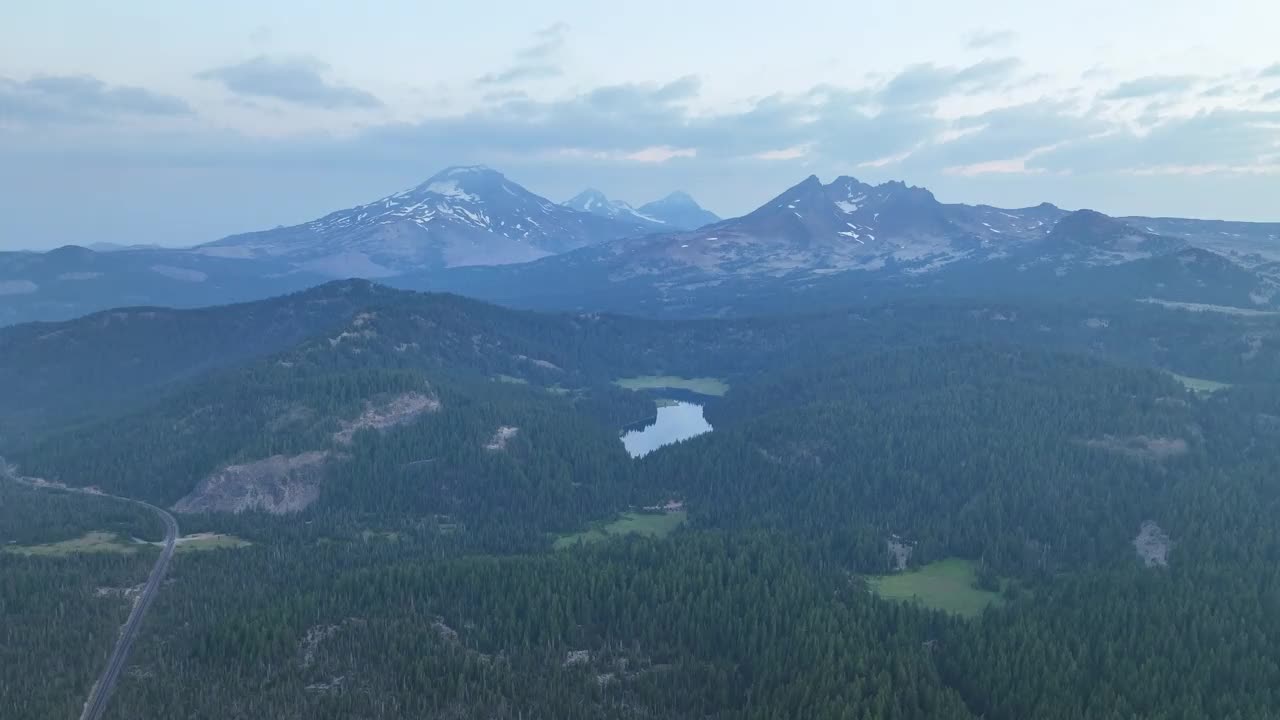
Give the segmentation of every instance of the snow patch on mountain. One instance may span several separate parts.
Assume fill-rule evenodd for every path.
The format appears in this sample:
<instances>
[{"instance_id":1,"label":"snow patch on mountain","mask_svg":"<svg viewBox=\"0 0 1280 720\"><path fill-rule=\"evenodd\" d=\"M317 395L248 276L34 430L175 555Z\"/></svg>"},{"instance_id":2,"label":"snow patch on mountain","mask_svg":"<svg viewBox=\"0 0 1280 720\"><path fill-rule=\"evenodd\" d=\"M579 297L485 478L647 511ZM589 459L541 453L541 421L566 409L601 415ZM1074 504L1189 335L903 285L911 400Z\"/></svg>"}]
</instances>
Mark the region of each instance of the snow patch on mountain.
<instances>
[{"instance_id":1,"label":"snow patch on mountain","mask_svg":"<svg viewBox=\"0 0 1280 720\"><path fill-rule=\"evenodd\" d=\"M457 180L453 179L429 183L426 188L427 192L434 193L447 197L459 199L473 202L479 200L476 196L471 194L460 188Z\"/></svg>"}]
</instances>

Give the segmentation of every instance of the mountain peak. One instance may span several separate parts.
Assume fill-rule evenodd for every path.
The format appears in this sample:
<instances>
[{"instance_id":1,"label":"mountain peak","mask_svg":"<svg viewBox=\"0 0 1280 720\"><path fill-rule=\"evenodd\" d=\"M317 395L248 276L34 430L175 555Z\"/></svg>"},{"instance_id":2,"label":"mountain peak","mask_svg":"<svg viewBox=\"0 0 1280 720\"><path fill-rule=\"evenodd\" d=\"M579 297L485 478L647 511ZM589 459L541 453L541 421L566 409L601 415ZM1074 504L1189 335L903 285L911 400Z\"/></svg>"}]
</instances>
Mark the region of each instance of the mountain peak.
<instances>
[{"instance_id":1,"label":"mountain peak","mask_svg":"<svg viewBox=\"0 0 1280 720\"><path fill-rule=\"evenodd\" d=\"M442 170L427 180L429 181L450 178L456 178L493 176L504 177L501 173L484 165L469 165L467 166L451 166Z\"/></svg>"},{"instance_id":2,"label":"mountain peak","mask_svg":"<svg viewBox=\"0 0 1280 720\"><path fill-rule=\"evenodd\" d=\"M1095 251L1115 253L1142 253L1161 252L1179 249L1185 245L1184 241L1139 229L1121 220L1093 210L1083 209L1066 214L1054 226L1047 237L1051 240L1089 248Z\"/></svg>"},{"instance_id":3,"label":"mountain peak","mask_svg":"<svg viewBox=\"0 0 1280 720\"><path fill-rule=\"evenodd\" d=\"M612 213L601 213L600 211L615 205L603 192L593 188L587 188L570 199L564 202L562 205L581 212L591 212L612 216Z\"/></svg>"},{"instance_id":4,"label":"mountain peak","mask_svg":"<svg viewBox=\"0 0 1280 720\"><path fill-rule=\"evenodd\" d=\"M674 205L699 206L694 198L687 193L681 190L677 190L670 193L661 199L653 202Z\"/></svg>"},{"instance_id":5,"label":"mountain peak","mask_svg":"<svg viewBox=\"0 0 1280 720\"><path fill-rule=\"evenodd\" d=\"M1069 213L1061 218L1051 231L1051 235L1066 237L1110 235L1133 230L1130 226L1119 220L1090 209L1082 209Z\"/></svg>"},{"instance_id":6,"label":"mountain peak","mask_svg":"<svg viewBox=\"0 0 1280 720\"><path fill-rule=\"evenodd\" d=\"M719 221L720 217L701 207L694 198L684 191L676 190L660 199L641 206L638 211L644 215L659 220L674 230L693 230Z\"/></svg>"},{"instance_id":7,"label":"mountain peak","mask_svg":"<svg viewBox=\"0 0 1280 720\"><path fill-rule=\"evenodd\" d=\"M482 165L456 166L445 168L411 190L412 193L427 192L456 197L468 194L482 194L506 187L510 190L523 189L511 182L500 172Z\"/></svg>"},{"instance_id":8,"label":"mountain peak","mask_svg":"<svg viewBox=\"0 0 1280 720\"><path fill-rule=\"evenodd\" d=\"M824 187L817 175L810 175L800 182L792 186L765 205L755 211L753 215L766 209L786 207L806 200L826 202Z\"/></svg>"},{"instance_id":9,"label":"mountain peak","mask_svg":"<svg viewBox=\"0 0 1280 720\"><path fill-rule=\"evenodd\" d=\"M847 186L852 185L864 187L870 187L853 176L845 175L840 175L831 182L829 186Z\"/></svg>"}]
</instances>

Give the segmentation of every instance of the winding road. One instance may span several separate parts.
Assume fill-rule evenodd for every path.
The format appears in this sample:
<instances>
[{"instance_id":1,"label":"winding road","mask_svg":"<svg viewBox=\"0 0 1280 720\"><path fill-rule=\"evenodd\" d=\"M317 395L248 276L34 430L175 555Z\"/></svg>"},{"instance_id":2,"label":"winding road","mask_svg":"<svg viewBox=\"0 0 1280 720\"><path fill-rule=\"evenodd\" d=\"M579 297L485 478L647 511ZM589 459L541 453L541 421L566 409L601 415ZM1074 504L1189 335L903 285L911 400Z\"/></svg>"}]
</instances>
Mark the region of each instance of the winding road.
<instances>
[{"instance_id":1,"label":"winding road","mask_svg":"<svg viewBox=\"0 0 1280 720\"><path fill-rule=\"evenodd\" d=\"M163 549L159 558L153 567L140 597L136 601L123 627L109 659L108 665L91 690L80 720L100 720L105 712L110 696L125 665L127 657L141 625L142 620L155 596L175 550L179 527L173 516L161 508L137 500L74 488L59 486L56 489L109 498L142 506L157 514L165 523L166 531Z\"/></svg>"}]
</instances>

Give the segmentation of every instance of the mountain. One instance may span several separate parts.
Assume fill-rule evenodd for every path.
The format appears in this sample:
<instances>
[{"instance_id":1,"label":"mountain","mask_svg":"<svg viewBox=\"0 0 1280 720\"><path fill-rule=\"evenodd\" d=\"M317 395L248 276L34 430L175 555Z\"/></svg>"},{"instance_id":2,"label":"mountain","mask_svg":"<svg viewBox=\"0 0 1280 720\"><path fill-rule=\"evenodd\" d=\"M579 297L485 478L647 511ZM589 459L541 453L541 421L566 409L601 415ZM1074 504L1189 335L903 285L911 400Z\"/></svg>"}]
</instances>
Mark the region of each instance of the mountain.
<instances>
[{"instance_id":1,"label":"mountain","mask_svg":"<svg viewBox=\"0 0 1280 720\"><path fill-rule=\"evenodd\" d=\"M1146 232L1181 238L1198 247L1202 247L1231 258L1237 262L1249 266L1280 261L1280 223L1239 222L1218 220L1185 219L1181 218L1123 217L1119 219Z\"/></svg>"},{"instance_id":2,"label":"mountain","mask_svg":"<svg viewBox=\"0 0 1280 720\"><path fill-rule=\"evenodd\" d=\"M637 209L625 202L611 199L598 190L587 189L564 203L566 207L625 222L635 223L651 232L667 232L691 230L719 221L720 217L700 207L692 197L681 191L676 191L661 199L646 204Z\"/></svg>"},{"instance_id":3,"label":"mountain","mask_svg":"<svg viewBox=\"0 0 1280 720\"><path fill-rule=\"evenodd\" d=\"M224 304L264 298L306 288L327 280L323 275L297 270L279 259L266 257L250 262L222 257L188 249L124 249L101 253L81 246L66 246L45 252L0 252L0 326L31 321L61 320L112 307L151 305L186 307Z\"/></svg>"},{"instance_id":4,"label":"mountain","mask_svg":"<svg viewBox=\"0 0 1280 720\"><path fill-rule=\"evenodd\" d=\"M598 245L522 266L468 270L404 279L404 286L446 289L530 307L616 310L657 315L749 314L798 307L836 306L904 297L945 297L1028 298L1067 302L1153 299L1162 301L1233 306L1247 311L1280 308L1276 296L1280 281L1272 264L1242 262L1197 244L1197 236L1167 236L1088 210L1069 212L1049 204L1017 209L941 203L926 189L893 181L873 186L845 176L826 184L811 176L748 214L687 232L658 234Z\"/></svg>"},{"instance_id":5,"label":"mountain","mask_svg":"<svg viewBox=\"0 0 1280 720\"><path fill-rule=\"evenodd\" d=\"M600 191L588 188L562 204L564 206L577 211L587 213L617 221L632 224L641 230L641 234L652 232L669 231L673 228L662 220L639 211L623 201L611 200Z\"/></svg>"},{"instance_id":6,"label":"mountain","mask_svg":"<svg viewBox=\"0 0 1280 720\"><path fill-rule=\"evenodd\" d=\"M663 198L640 206L639 211L645 215L659 219L671 227L680 230L692 230L717 222L722 218L703 208L689 195L682 191L675 191Z\"/></svg>"},{"instance_id":7,"label":"mountain","mask_svg":"<svg viewBox=\"0 0 1280 720\"><path fill-rule=\"evenodd\" d=\"M338 211L304 224L233 236L189 249L105 246L95 249L70 246L47 252L0 252L0 325L36 320L60 320L104 309L128 305L203 306L259 299L306 288L334 278L377 278L446 267L524 262L607 240L653 232L650 221L613 219L564 207L534 194L499 173L484 167L453 167L412 188L355 208Z\"/></svg>"},{"instance_id":8,"label":"mountain","mask_svg":"<svg viewBox=\"0 0 1280 720\"><path fill-rule=\"evenodd\" d=\"M542 386L568 388L605 384L619 376L671 375L727 377L731 383L759 372L823 354L839 358L866 346L893 347L938 334L1088 353L1127 364L1167 367L1188 375L1254 382L1270 377L1280 348L1280 332L1275 314L1178 313L1157 303L1116 302L1109 307L1015 306L976 301L902 301L882 306L815 313L707 320L653 320L606 314L543 314L506 308L454 295L400 291L364 280L343 280L280 297L232 305L192 309L145 307L119 308L57 323L28 323L0 329L0 455L14 439L59 423L78 422L144 405L195 379L295 348L304 350L308 362L332 369L367 364L479 373ZM805 339L821 337L820 346Z\"/></svg>"},{"instance_id":9,"label":"mountain","mask_svg":"<svg viewBox=\"0 0 1280 720\"><path fill-rule=\"evenodd\" d=\"M496 265L525 262L604 241L645 232L641 225L567 208L534 194L494 170L481 166L450 167L416 186L364 205L332 213L301 225L233 236L197 247L195 251L218 257L286 260L298 269L338 277L387 277L415 270L474 265Z\"/></svg>"},{"instance_id":10,"label":"mountain","mask_svg":"<svg viewBox=\"0 0 1280 720\"><path fill-rule=\"evenodd\" d=\"M0 442L13 433L34 431L52 422L94 416L108 410L135 406L188 379L287 348L307 338L347 323L359 310L403 294L362 280L329 284L285 296L247 303L186 310L156 307L118 308L67 321L30 323L0 328L0 395L7 399L0 413Z\"/></svg>"},{"instance_id":11,"label":"mountain","mask_svg":"<svg viewBox=\"0 0 1280 720\"><path fill-rule=\"evenodd\" d=\"M74 246L47 252L0 252L0 325L35 320L57 320L124 305L200 306L257 299L308 288L335 277L381 278L399 288L448 291L527 307L680 316L792 312L909 297L1033 298L1070 302L1123 299L1225 305L1249 311L1276 308L1280 271L1280 224L1074 214L1048 203L1016 209L939 202L927 189L896 182L872 185L844 175L827 184L811 176L746 216L700 225L708 216L683 192L635 209L588 190L562 206L533 194L487 167L458 167L445 170L414 188L298 226L234 236L191 249L134 248L102 253Z\"/></svg>"},{"instance_id":12,"label":"mountain","mask_svg":"<svg viewBox=\"0 0 1280 720\"><path fill-rule=\"evenodd\" d=\"M98 252L114 252L126 250L153 250L160 249L164 246L157 244L135 244L127 245L108 242L98 242L88 245L89 249Z\"/></svg>"}]
</instances>

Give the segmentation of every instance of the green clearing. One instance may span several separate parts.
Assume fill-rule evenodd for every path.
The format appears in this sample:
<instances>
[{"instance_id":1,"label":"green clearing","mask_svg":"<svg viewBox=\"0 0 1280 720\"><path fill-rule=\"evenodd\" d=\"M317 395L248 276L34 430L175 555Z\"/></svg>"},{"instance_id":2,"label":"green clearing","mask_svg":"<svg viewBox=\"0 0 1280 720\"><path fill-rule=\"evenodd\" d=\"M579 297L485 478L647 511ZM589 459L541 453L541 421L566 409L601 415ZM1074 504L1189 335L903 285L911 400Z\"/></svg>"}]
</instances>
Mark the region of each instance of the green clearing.
<instances>
[{"instance_id":1,"label":"green clearing","mask_svg":"<svg viewBox=\"0 0 1280 720\"><path fill-rule=\"evenodd\" d=\"M669 399L665 398L659 398L655 400L656 407L660 408L665 407L670 407L680 405L679 401Z\"/></svg>"},{"instance_id":2,"label":"green clearing","mask_svg":"<svg viewBox=\"0 0 1280 720\"><path fill-rule=\"evenodd\" d=\"M622 378L614 381L616 385L629 390L667 389L681 389L708 396L724 396L728 391L730 386L721 379L708 377L698 378L685 378L677 376L639 376L628 378Z\"/></svg>"},{"instance_id":3,"label":"green clearing","mask_svg":"<svg viewBox=\"0 0 1280 720\"><path fill-rule=\"evenodd\" d=\"M1186 388L1198 393L1212 393L1229 388L1232 384L1205 379L1186 376L1175 373L1169 372L1170 375L1183 384Z\"/></svg>"},{"instance_id":4,"label":"green clearing","mask_svg":"<svg viewBox=\"0 0 1280 720\"><path fill-rule=\"evenodd\" d=\"M204 532L176 538L176 552L190 552L223 549L235 549L247 547L253 544L248 541L232 535ZM163 547L163 541L150 542L135 539L134 543Z\"/></svg>"},{"instance_id":5,"label":"green clearing","mask_svg":"<svg viewBox=\"0 0 1280 720\"><path fill-rule=\"evenodd\" d=\"M973 564L969 561L957 557L935 562L913 571L894 575L867 577L868 584L877 594L886 599L917 602L926 607L956 614L968 618L977 617L989 604L998 606L1004 602L998 593L982 590L976 586L976 574Z\"/></svg>"},{"instance_id":6,"label":"green clearing","mask_svg":"<svg viewBox=\"0 0 1280 720\"><path fill-rule=\"evenodd\" d=\"M616 520L582 532L562 536L556 539L553 545L555 549L565 549L581 543L590 543L631 534L635 534L658 538L665 537L685 522L688 514L682 510L668 513L642 513L632 512L624 513Z\"/></svg>"},{"instance_id":7,"label":"green clearing","mask_svg":"<svg viewBox=\"0 0 1280 720\"><path fill-rule=\"evenodd\" d=\"M92 531L79 538L52 543L26 546L12 545L3 547L4 552L33 556L66 556L79 553L130 553L135 551L134 547L121 541L117 534L101 531Z\"/></svg>"},{"instance_id":8,"label":"green clearing","mask_svg":"<svg viewBox=\"0 0 1280 720\"><path fill-rule=\"evenodd\" d=\"M500 382L510 384L529 384L526 379L504 374L498 374L495 379Z\"/></svg>"},{"instance_id":9,"label":"green clearing","mask_svg":"<svg viewBox=\"0 0 1280 720\"><path fill-rule=\"evenodd\" d=\"M236 549L251 546L250 542L232 535L208 533L201 533L177 539L176 550L180 552L190 552L223 549Z\"/></svg>"}]
</instances>

